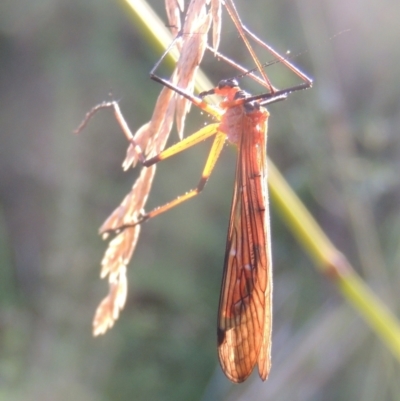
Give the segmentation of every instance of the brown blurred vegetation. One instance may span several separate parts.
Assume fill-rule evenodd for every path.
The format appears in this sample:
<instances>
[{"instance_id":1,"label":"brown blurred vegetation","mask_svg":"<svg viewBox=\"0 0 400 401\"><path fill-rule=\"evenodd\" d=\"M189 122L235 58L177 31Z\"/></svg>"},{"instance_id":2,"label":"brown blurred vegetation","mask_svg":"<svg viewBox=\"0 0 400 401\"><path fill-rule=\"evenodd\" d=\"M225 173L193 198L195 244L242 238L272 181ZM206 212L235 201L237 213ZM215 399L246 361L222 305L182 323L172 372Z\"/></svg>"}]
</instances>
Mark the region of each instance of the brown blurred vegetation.
<instances>
[{"instance_id":1,"label":"brown blurred vegetation","mask_svg":"<svg viewBox=\"0 0 400 401\"><path fill-rule=\"evenodd\" d=\"M159 87L148 79L148 73L161 54L121 2L38 0L0 3L0 373L0 400L216 400L220 399L329 400L395 400L399 398L398 364L354 311L346 305L326 279L321 277L271 207L275 285L273 364L270 379L262 385L258 378L231 389L216 363L216 315L234 171L235 152L227 146L203 195L145 224L129 272L129 299L122 316L110 334L94 340L91 335L91 320L96 306L107 291L106 284L99 280L99 263L106 245L95 235L99 226L129 190L138 172L123 173L120 167L127 145L111 113L100 113L80 136L71 135L87 110L113 92L133 130L149 119ZM377 293L396 313L398 309L399 261L400 67L399 27L400 3L391 0L352 2L341 0L255 0L236 2L245 24L281 52L291 49L297 65L315 79L314 88L270 107L269 154L328 234ZM160 165L148 208L166 201L196 185L209 144L205 144ZM223 23L222 52L250 66L246 52L237 48L238 39L232 26ZM214 82L232 73L224 65L209 57L203 66ZM208 119L194 111L186 132L191 133ZM277 65L269 72L279 87L289 86ZM152 1L161 16L165 18L161 2ZM248 90L262 90L250 82Z\"/></svg>"}]
</instances>

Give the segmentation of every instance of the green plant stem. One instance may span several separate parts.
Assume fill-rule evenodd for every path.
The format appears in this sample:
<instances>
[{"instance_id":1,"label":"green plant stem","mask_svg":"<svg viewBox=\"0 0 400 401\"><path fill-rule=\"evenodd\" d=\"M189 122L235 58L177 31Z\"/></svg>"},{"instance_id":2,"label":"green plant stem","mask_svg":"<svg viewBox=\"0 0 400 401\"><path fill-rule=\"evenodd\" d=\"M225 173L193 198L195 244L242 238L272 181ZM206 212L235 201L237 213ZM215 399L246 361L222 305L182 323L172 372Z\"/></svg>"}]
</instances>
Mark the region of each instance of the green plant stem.
<instances>
[{"instance_id":1,"label":"green plant stem","mask_svg":"<svg viewBox=\"0 0 400 401\"><path fill-rule=\"evenodd\" d=\"M356 272L343 254L335 247L297 196L271 161L269 161L269 185L271 196L282 217L295 236L314 261L318 270L332 280L345 299L353 306L391 351L394 356L400 361L400 325L396 318L385 305L364 282Z\"/></svg>"}]
</instances>

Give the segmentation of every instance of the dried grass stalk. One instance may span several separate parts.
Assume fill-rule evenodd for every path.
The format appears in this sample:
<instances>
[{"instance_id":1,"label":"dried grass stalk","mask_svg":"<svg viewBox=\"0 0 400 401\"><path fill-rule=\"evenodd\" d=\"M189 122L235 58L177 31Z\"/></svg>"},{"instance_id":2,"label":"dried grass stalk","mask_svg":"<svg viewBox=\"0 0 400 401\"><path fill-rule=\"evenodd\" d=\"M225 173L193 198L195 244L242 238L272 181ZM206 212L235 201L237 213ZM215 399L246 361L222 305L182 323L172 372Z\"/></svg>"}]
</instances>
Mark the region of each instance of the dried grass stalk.
<instances>
[{"instance_id":1,"label":"dried grass stalk","mask_svg":"<svg viewBox=\"0 0 400 401\"><path fill-rule=\"evenodd\" d=\"M131 224L136 221L143 211L149 194L156 170L156 166L142 168L141 173L130 191L119 206L112 213L100 228L100 233L106 239L111 231L118 234L109 243L101 264L101 278L108 277L109 287L108 295L103 299L97 308L93 322L93 332L95 336L102 334L112 327L125 303L127 295L127 280L126 276L127 266L131 259L139 237L140 225L124 228L118 233L118 228ZM207 38L212 22L214 22L213 47L217 46L219 40L221 5L221 0L212 0L212 7L208 9L206 0L192 0L188 8L182 30L181 30L180 12L183 8L182 0L166 0L167 13L172 32L180 35L176 41L175 45L180 51L180 56L171 79L176 85L192 92L194 85L194 78L207 46ZM122 165L124 170L135 166L137 162L157 154L164 148L173 125L173 119L175 114L179 137L182 138L183 134L185 117L190 108L191 103L179 97L171 90L163 88L156 103L151 121L145 124L132 134L116 102L107 102L89 112L79 129L83 128L87 121L98 109L106 107L113 107L116 118L129 142L126 156Z\"/></svg>"}]
</instances>

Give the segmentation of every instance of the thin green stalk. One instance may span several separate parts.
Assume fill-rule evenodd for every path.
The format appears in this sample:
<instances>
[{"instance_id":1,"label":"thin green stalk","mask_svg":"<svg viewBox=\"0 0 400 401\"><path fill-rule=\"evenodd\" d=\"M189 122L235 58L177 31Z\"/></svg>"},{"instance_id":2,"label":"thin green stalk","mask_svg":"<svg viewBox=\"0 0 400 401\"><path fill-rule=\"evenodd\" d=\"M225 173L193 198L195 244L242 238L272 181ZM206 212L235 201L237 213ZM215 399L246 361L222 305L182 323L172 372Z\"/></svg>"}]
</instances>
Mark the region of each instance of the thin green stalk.
<instances>
[{"instance_id":1,"label":"thin green stalk","mask_svg":"<svg viewBox=\"0 0 400 401\"><path fill-rule=\"evenodd\" d=\"M386 306L372 291L355 271L344 255L335 247L298 197L293 191L271 161L269 161L269 185L271 196L286 223L298 240L314 261L319 271L329 277L334 283L343 296L359 313L385 344L400 362L400 326L397 319Z\"/></svg>"}]
</instances>

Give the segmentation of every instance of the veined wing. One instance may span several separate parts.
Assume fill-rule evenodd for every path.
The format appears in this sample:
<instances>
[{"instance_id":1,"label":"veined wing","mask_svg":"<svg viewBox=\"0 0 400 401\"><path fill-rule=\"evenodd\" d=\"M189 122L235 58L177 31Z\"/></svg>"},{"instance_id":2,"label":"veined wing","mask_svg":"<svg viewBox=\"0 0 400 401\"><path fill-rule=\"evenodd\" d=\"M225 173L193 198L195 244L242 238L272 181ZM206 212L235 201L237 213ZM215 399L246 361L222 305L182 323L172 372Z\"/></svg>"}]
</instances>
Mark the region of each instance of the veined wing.
<instances>
[{"instance_id":1,"label":"veined wing","mask_svg":"<svg viewBox=\"0 0 400 401\"><path fill-rule=\"evenodd\" d=\"M218 346L220 363L227 377L234 382L243 382L249 375L257 363L260 376L264 381L269 374L270 364L272 318L272 270L269 229L269 211L268 204L266 144L268 111L257 104L244 104L239 143L235 185L228 233L218 319Z\"/></svg>"}]
</instances>

